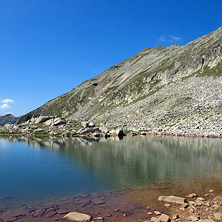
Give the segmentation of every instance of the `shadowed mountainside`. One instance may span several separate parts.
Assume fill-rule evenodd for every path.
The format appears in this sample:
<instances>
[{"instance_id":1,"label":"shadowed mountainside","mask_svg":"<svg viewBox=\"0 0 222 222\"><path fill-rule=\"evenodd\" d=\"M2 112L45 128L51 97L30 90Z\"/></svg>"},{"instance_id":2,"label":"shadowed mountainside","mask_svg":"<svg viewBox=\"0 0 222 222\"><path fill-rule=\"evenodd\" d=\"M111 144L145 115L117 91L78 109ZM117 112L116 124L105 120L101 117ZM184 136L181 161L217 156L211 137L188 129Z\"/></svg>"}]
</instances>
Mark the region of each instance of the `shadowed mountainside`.
<instances>
[{"instance_id":1,"label":"shadowed mountainside","mask_svg":"<svg viewBox=\"0 0 222 222\"><path fill-rule=\"evenodd\" d=\"M6 124L14 124L18 119L18 117L16 117L11 114L6 114L8 115L0 116L0 126L4 126Z\"/></svg>"}]
</instances>

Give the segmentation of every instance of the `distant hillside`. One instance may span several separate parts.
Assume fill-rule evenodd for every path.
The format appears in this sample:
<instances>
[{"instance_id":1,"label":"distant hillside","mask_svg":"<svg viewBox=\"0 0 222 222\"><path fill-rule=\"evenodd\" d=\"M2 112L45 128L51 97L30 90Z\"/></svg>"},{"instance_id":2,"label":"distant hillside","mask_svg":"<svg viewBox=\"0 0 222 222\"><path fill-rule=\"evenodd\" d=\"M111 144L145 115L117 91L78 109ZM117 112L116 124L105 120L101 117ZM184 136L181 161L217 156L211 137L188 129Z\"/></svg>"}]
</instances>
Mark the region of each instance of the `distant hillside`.
<instances>
[{"instance_id":1,"label":"distant hillside","mask_svg":"<svg viewBox=\"0 0 222 222\"><path fill-rule=\"evenodd\" d=\"M20 118L20 123L27 121L33 117L44 116L53 116L79 120L88 120L92 121L96 124L103 124L109 128L120 127L127 129L132 128L174 132L186 132L187 129L209 130L207 131L216 130L220 131L222 126L222 26L213 32L183 46L173 45L169 47L161 46L145 49L132 57L120 63L113 66L95 77L84 82L69 92L58 97L48 102L42 106Z\"/></svg>"},{"instance_id":2,"label":"distant hillside","mask_svg":"<svg viewBox=\"0 0 222 222\"><path fill-rule=\"evenodd\" d=\"M10 114L8 114L4 116L0 116L0 126L4 126L6 124L14 124L18 119L18 117L16 117Z\"/></svg>"}]
</instances>

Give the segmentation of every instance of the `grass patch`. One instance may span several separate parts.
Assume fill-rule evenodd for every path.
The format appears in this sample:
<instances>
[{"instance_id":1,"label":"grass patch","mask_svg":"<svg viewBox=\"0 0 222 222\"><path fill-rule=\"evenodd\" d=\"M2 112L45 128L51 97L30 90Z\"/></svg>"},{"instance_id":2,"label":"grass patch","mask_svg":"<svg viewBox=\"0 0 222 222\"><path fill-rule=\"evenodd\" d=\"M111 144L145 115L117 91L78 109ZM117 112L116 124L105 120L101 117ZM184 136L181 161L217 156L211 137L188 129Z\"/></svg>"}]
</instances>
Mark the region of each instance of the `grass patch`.
<instances>
[{"instance_id":1,"label":"grass patch","mask_svg":"<svg viewBox=\"0 0 222 222\"><path fill-rule=\"evenodd\" d=\"M171 109L173 109L179 106L187 104L188 102L192 100L192 98L190 97L184 97L186 98L182 98L178 100L177 101L177 102L171 106Z\"/></svg>"}]
</instances>

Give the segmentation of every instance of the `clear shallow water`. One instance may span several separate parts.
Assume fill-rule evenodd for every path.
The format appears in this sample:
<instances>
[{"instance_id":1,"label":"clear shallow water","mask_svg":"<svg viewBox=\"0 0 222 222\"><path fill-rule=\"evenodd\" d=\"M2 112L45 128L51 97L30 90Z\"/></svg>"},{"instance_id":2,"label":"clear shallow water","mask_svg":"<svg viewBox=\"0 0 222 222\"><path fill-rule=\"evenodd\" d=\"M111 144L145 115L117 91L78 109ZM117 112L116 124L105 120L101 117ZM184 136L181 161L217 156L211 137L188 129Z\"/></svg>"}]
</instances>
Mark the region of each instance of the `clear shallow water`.
<instances>
[{"instance_id":1,"label":"clear shallow water","mask_svg":"<svg viewBox=\"0 0 222 222\"><path fill-rule=\"evenodd\" d=\"M124 137L124 139L119 141L113 138L106 140L104 138L99 141L87 140L80 138L30 138L24 137L18 138L12 137L10 138L0 139L0 204L10 203L12 205L42 201L75 194L99 191L107 189L128 188L140 186L144 186L160 182L165 182L183 180L195 178L206 179L222 180L222 139L216 139L184 138L180 137L136 136L138 137Z\"/></svg>"}]
</instances>

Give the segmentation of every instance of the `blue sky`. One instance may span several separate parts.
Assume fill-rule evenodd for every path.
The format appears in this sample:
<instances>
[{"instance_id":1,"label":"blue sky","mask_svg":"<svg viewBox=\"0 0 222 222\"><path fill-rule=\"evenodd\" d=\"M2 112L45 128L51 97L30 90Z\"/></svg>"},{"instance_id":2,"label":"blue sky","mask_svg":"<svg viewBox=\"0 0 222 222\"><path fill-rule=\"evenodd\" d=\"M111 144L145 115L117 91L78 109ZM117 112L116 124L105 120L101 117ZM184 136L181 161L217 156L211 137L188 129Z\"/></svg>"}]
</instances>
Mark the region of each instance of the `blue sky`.
<instances>
[{"instance_id":1,"label":"blue sky","mask_svg":"<svg viewBox=\"0 0 222 222\"><path fill-rule=\"evenodd\" d=\"M111 66L128 58L145 48L154 47L158 45L167 45L176 44L183 45L222 26L222 0L188 0L184 1L172 0L0 0L0 116L10 112L17 116L22 115L38 107L48 101L70 90L85 80L95 76Z\"/></svg>"}]
</instances>

